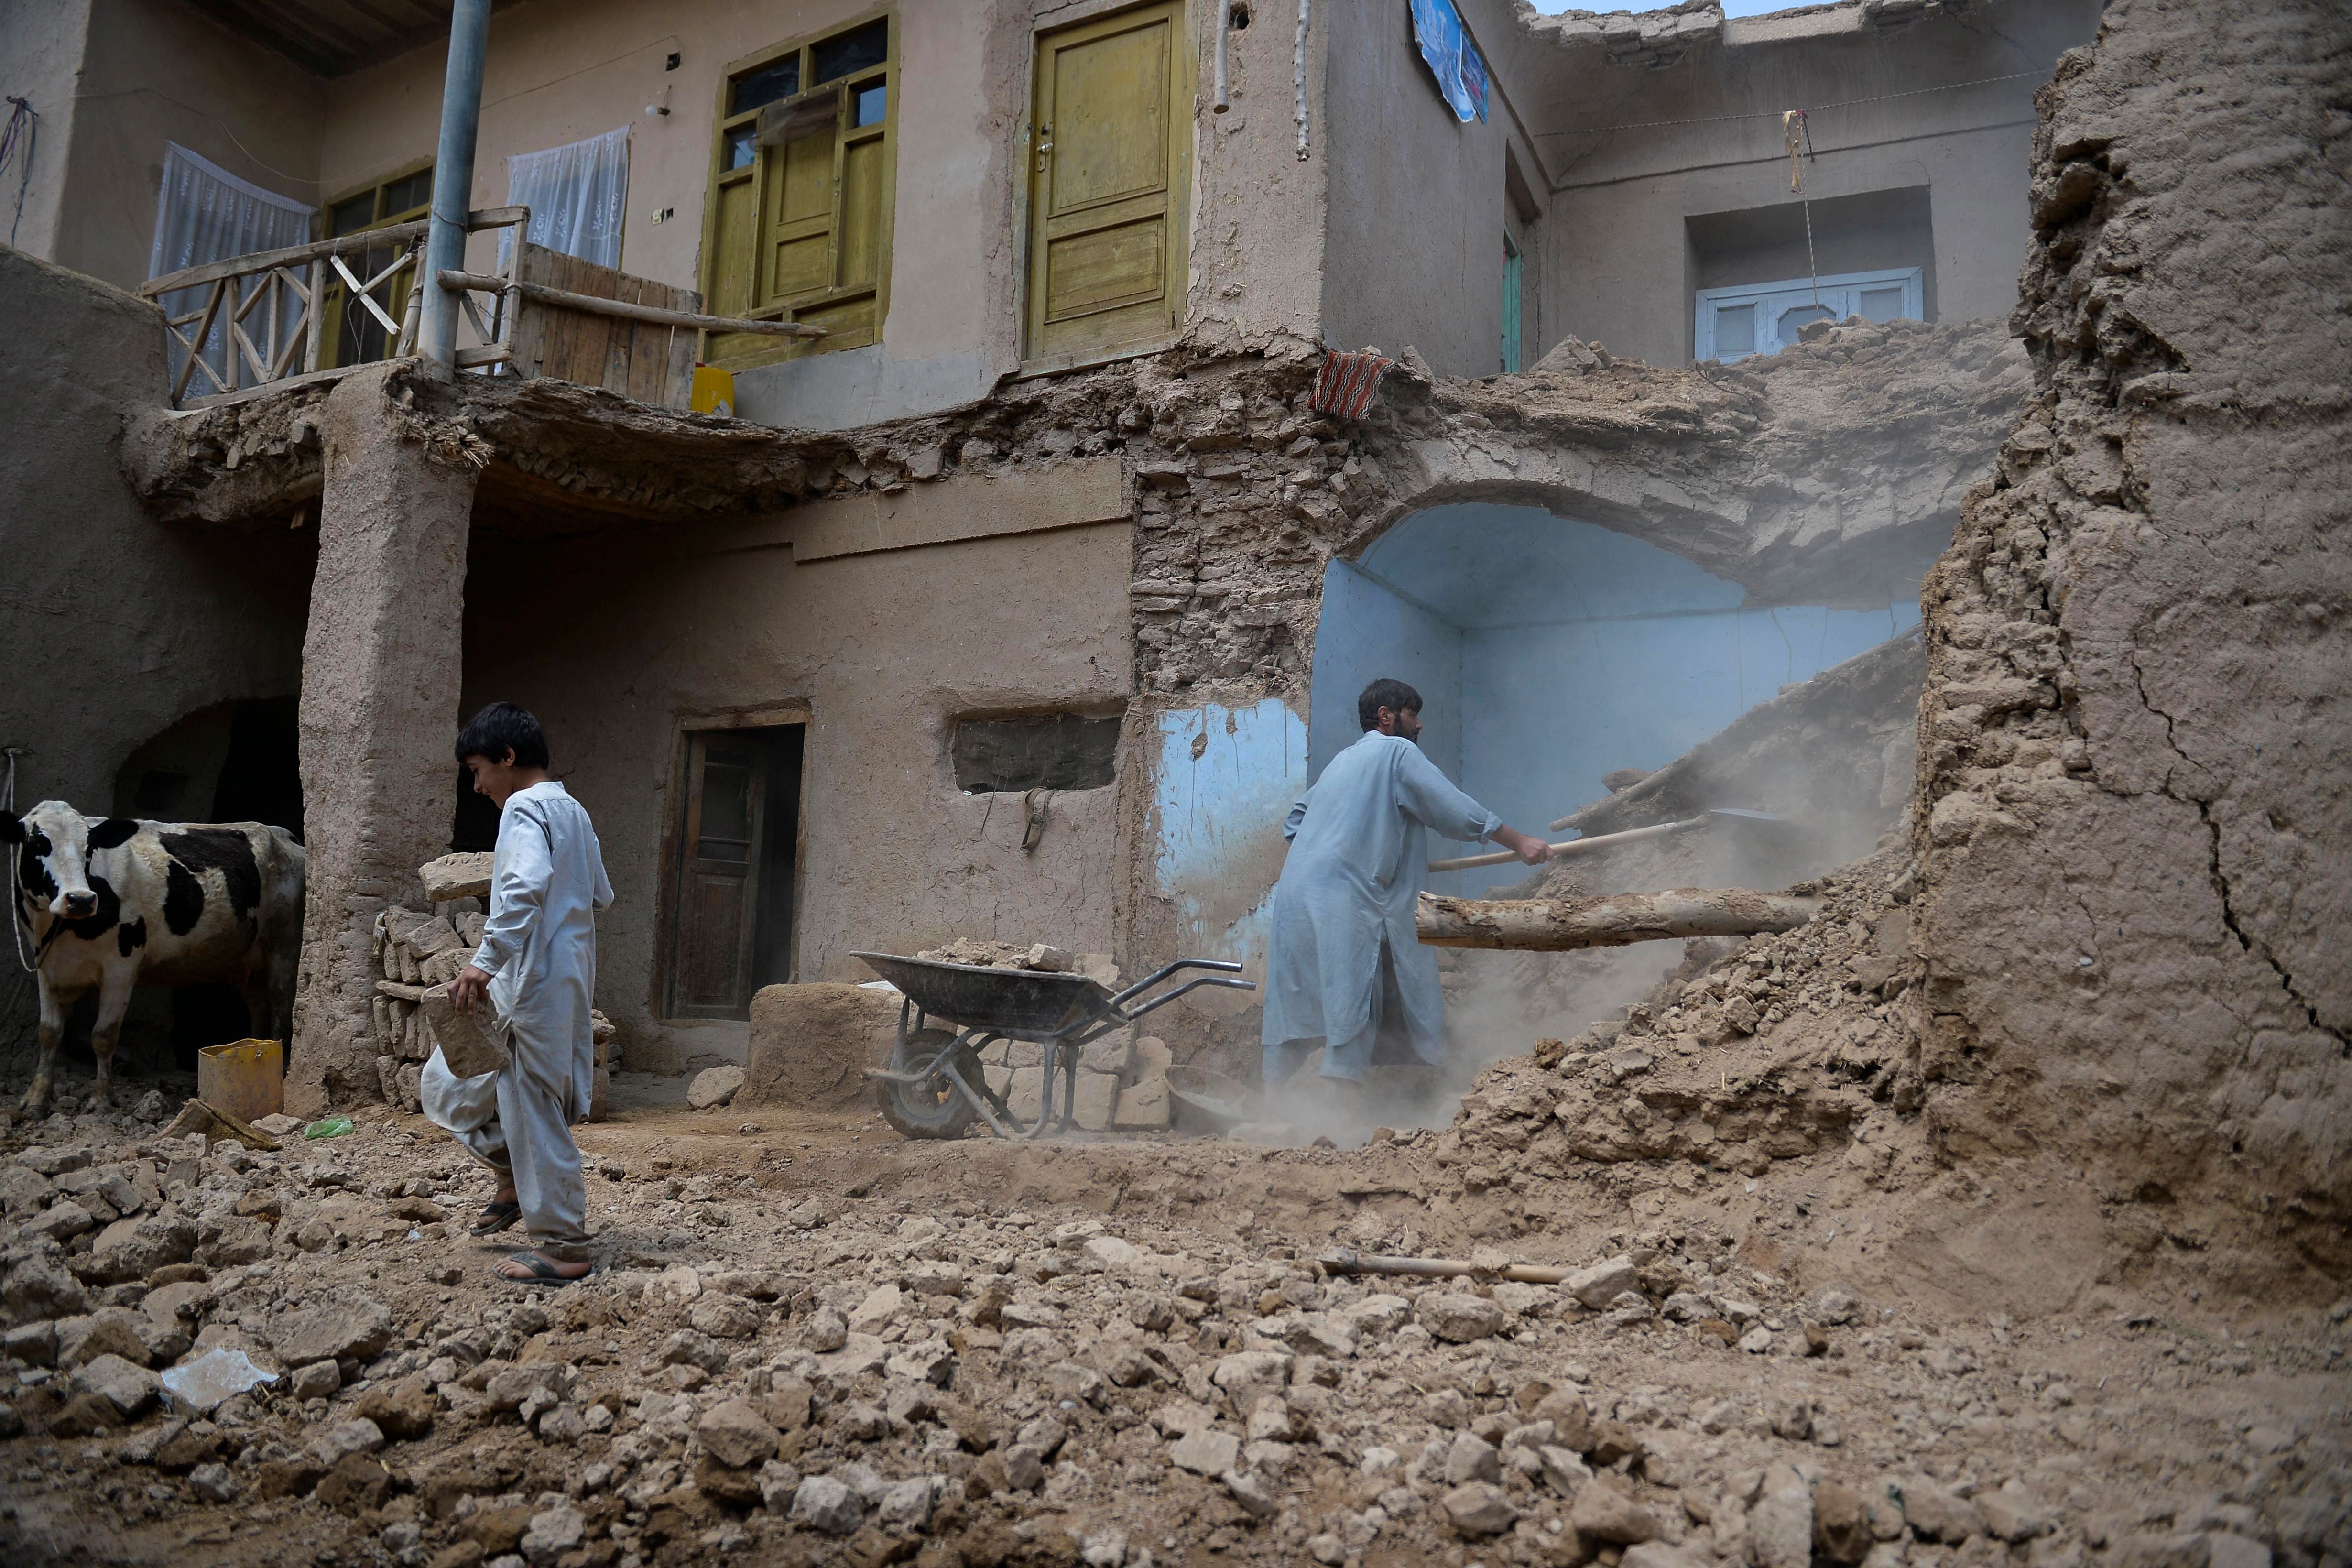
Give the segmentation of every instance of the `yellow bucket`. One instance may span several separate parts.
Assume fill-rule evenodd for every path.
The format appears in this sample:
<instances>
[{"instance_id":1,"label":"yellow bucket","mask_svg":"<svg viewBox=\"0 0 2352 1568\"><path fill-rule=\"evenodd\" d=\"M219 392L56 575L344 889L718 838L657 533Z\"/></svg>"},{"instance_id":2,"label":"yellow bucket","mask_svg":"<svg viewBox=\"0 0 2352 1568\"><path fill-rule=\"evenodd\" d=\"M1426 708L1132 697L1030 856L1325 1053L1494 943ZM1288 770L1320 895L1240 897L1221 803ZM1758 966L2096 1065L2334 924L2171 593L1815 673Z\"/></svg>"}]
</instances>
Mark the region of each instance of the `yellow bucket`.
<instances>
[{"instance_id":1,"label":"yellow bucket","mask_svg":"<svg viewBox=\"0 0 2352 1568\"><path fill-rule=\"evenodd\" d=\"M283 1044L276 1040L247 1039L236 1042L203 1047L198 1051L198 1097L216 1110L247 1123L284 1110Z\"/></svg>"}]
</instances>

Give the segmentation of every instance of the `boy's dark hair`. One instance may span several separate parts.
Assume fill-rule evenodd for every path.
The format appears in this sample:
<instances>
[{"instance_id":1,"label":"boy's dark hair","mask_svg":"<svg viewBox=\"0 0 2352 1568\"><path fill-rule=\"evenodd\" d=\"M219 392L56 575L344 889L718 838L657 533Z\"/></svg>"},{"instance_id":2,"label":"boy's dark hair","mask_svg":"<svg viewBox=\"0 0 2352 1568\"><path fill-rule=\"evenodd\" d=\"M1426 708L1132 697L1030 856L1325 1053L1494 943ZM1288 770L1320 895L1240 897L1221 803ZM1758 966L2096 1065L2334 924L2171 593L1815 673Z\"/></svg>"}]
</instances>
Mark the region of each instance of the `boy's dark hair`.
<instances>
[{"instance_id":1,"label":"boy's dark hair","mask_svg":"<svg viewBox=\"0 0 2352 1568\"><path fill-rule=\"evenodd\" d=\"M494 763L505 762L508 752L512 751L514 766L546 768L550 761L546 740L539 721L529 710L509 702L495 702L480 710L463 728L455 744L456 758L461 764L470 756L478 755Z\"/></svg>"},{"instance_id":2,"label":"boy's dark hair","mask_svg":"<svg viewBox=\"0 0 2352 1568\"><path fill-rule=\"evenodd\" d=\"M1378 728L1378 710L1384 708L1399 712L1422 710L1423 704L1420 694L1410 685L1400 680L1383 678L1373 681L1360 695L1357 705L1360 729L1369 732Z\"/></svg>"}]
</instances>

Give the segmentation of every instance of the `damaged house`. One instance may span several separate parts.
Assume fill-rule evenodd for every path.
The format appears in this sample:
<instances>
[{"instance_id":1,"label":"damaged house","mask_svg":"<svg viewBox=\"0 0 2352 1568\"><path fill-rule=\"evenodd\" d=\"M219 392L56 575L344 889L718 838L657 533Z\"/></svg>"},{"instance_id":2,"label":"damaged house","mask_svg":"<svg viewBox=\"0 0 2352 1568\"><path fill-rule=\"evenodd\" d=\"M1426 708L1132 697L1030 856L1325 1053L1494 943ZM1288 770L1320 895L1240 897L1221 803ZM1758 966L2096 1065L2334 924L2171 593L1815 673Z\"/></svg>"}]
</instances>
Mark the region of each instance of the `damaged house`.
<instances>
[{"instance_id":1,"label":"damaged house","mask_svg":"<svg viewBox=\"0 0 2352 1568\"><path fill-rule=\"evenodd\" d=\"M961 935L1048 940L1139 969L1180 952L1260 963L1283 810L1352 733L1352 693L1383 673L1427 693L1431 754L1511 822L1564 820L1740 722L1774 767L1608 807L1623 825L1727 803L1802 818L1745 871L1790 880L1868 850L1904 816L1917 764L1920 587L2031 395L2009 311L2048 195L2032 184L2034 94L2100 21L2090 0L1860 0L1740 20L1702 3L1638 16L1541 16L1495 0L1120 5L479 5L446 6L226 0L36 0L0 17L0 46L38 128L0 282L11 321L8 668L0 740L17 748L16 797L155 817L268 817L304 831L310 896L288 1100L299 1111L381 1096L372 931L386 906L419 903L415 868L495 828L446 755L460 714L506 698L542 715L566 784L593 809L619 899L604 926L599 998L628 1068L663 1071L744 1058L751 994L778 982L866 979L853 949L911 952ZM1246 998L1186 1009L1181 1052L1252 1038ZM460 266L429 263L436 185L468 208ZM1470 870L1436 885L1475 896L1510 873Z\"/></svg>"}]
</instances>

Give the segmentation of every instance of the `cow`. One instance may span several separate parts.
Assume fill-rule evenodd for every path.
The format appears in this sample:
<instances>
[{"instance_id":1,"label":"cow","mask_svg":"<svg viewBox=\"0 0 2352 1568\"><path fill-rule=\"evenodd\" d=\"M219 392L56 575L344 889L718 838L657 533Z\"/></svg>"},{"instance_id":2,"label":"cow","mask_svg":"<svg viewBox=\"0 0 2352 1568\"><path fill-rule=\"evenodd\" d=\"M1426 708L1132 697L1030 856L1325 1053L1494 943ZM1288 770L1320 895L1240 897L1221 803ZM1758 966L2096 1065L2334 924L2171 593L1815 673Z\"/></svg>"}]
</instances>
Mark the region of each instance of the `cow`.
<instances>
[{"instance_id":1,"label":"cow","mask_svg":"<svg viewBox=\"0 0 2352 1568\"><path fill-rule=\"evenodd\" d=\"M18 960L29 951L37 978L39 1061L22 1110L37 1117L46 1109L68 1013L83 994L97 987L100 1003L90 1038L97 1069L89 1108L102 1110L110 1100L112 1055L134 985L235 982L243 991L256 1037L268 1037L289 1019L301 932L306 851L285 829L256 823L179 824L112 817L90 820L64 802L50 799L19 817L0 810L0 852L13 861L12 906Z\"/></svg>"}]
</instances>

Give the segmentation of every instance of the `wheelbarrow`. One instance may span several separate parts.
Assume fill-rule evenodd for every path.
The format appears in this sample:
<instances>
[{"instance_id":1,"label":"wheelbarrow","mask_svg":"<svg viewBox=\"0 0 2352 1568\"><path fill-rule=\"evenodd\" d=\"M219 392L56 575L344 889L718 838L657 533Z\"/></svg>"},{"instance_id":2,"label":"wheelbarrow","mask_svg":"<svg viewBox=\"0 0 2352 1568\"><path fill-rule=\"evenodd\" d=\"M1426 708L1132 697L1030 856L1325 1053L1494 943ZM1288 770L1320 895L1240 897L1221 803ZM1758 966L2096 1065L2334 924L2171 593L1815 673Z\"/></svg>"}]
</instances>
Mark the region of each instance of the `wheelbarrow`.
<instances>
[{"instance_id":1,"label":"wheelbarrow","mask_svg":"<svg viewBox=\"0 0 2352 1568\"><path fill-rule=\"evenodd\" d=\"M860 952L854 953L905 995L890 1067L868 1069L881 1113L891 1126L908 1138L960 1138L977 1119L1001 1137L1034 1139L1073 1127L1076 1068L1084 1047L1191 991L1203 986L1255 990L1253 982L1226 977L1244 967L1236 962L1181 958L1116 994L1086 975L998 968ZM1034 1043L1043 1049L1040 1101L1035 1121L1024 1128L1005 1096L989 1086L979 1053L996 1040ZM1183 970L1217 970L1148 996L1153 989ZM1056 1081L1062 1088L1056 1125Z\"/></svg>"}]
</instances>

